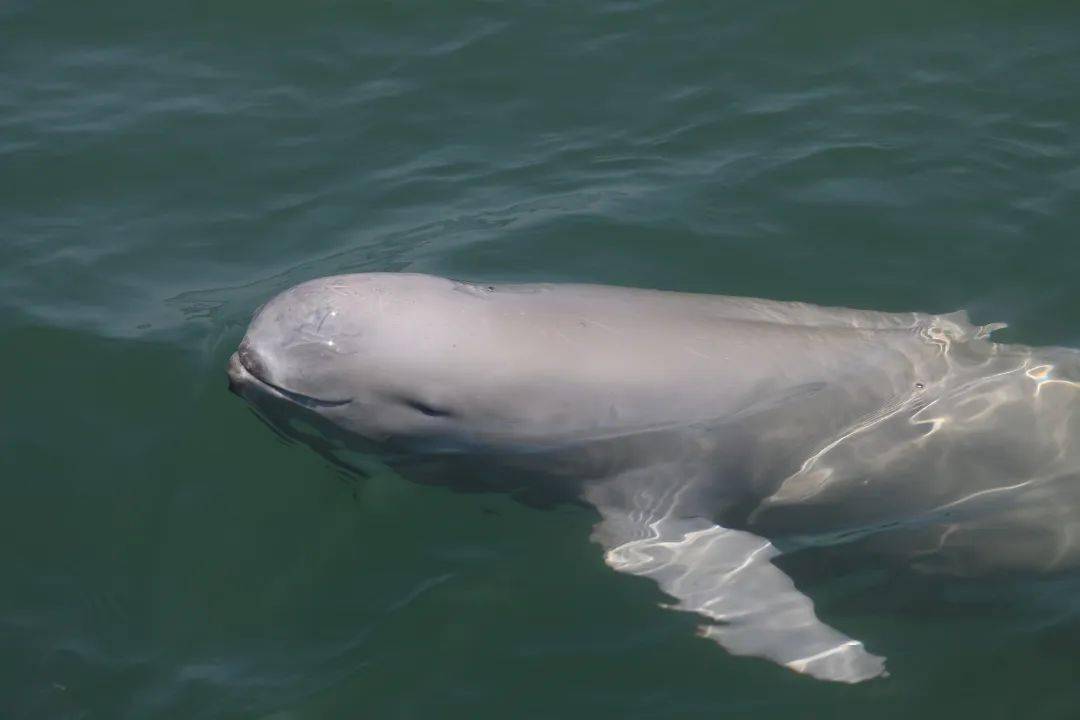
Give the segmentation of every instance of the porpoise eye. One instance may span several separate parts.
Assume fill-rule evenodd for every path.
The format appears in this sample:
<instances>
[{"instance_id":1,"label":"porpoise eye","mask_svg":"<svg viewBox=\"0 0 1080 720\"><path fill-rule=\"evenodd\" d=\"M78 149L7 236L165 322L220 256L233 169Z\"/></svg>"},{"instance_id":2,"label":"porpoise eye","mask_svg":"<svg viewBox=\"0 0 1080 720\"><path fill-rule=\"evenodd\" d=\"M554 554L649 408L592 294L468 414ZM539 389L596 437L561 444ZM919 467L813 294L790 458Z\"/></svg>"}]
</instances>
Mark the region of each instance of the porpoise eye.
<instances>
[{"instance_id":1,"label":"porpoise eye","mask_svg":"<svg viewBox=\"0 0 1080 720\"><path fill-rule=\"evenodd\" d=\"M429 417L449 417L454 414L446 409L435 407L414 399L406 399L402 402L407 406Z\"/></svg>"}]
</instances>

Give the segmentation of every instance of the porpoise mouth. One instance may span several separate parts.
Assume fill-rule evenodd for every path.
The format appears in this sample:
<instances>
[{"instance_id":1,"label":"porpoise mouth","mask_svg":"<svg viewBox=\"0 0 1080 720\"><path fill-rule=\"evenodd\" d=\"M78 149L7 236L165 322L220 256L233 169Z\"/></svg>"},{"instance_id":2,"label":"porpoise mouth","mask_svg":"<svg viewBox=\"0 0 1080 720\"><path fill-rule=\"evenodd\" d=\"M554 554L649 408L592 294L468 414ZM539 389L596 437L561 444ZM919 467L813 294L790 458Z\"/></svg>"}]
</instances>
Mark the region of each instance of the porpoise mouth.
<instances>
[{"instance_id":1,"label":"porpoise mouth","mask_svg":"<svg viewBox=\"0 0 1080 720\"><path fill-rule=\"evenodd\" d=\"M311 396L285 388L268 380L265 364L259 359L258 355L242 344L240 348L231 359L230 365L237 364L242 367L246 374L262 385L268 387L281 396L298 404L313 408L326 407L339 407L351 403L353 398L339 399L330 399ZM230 366L230 386L234 385L236 380L232 377L234 369Z\"/></svg>"}]
</instances>

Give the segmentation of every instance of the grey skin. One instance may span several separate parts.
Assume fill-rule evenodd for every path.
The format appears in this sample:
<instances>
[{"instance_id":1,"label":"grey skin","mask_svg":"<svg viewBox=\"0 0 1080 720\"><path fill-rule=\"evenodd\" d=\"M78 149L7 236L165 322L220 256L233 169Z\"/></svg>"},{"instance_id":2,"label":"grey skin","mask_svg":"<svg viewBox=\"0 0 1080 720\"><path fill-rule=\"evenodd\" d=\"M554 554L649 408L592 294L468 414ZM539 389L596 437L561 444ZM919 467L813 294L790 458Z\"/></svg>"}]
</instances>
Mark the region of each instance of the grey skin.
<instances>
[{"instance_id":1,"label":"grey skin","mask_svg":"<svg viewBox=\"0 0 1080 720\"><path fill-rule=\"evenodd\" d=\"M885 674L883 659L816 617L812 603L771 561L782 552L810 545L845 543L896 558L924 571L969 575L1005 571L1053 571L1077 565L1080 518L1076 411L1080 356L1075 350L1002 345L987 339L994 326L974 327L961 315L894 314L773 301L588 285L480 285L415 274L357 274L316 279L280 293L257 312L228 368L232 388L271 417L302 416L325 431L318 436L362 439L403 457L482 458L489 474L510 467L534 483L557 487L595 507L600 518L593 533L612 569L652 578L684 610L707 618L700 632L734 654L763 657L817 678L855 683Z\"/></svg>"}]
</instances>

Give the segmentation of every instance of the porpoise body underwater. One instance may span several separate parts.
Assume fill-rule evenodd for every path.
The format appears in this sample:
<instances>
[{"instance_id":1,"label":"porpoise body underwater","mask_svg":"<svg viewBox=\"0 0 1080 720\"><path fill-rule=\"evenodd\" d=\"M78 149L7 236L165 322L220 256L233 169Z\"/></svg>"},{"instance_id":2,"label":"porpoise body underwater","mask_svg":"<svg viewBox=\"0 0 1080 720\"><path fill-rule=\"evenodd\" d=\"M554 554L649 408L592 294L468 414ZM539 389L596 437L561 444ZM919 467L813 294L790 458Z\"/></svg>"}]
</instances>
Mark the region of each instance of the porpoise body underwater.
<instances>
[{"instance_id":1,"label":"porpoise body underwater","mask_svg":"<svg viewBox=\"0 0 1080 720\"><path fill-rule=\"evenodd\" d=\"M477 284L418 274L374 273L324 277L287 289L258 310L228 368L231 387L279 427L298 417L319 430L313 445L354 437L402 462L405 476L425 458L465 459L494 478L503 474L555 489L595 508L599 518L592 535L614 570L651 578L675 600L672 607L702 615L701 633L734 654L762 657L817 678L855 683L885 674L884 659L816 616L813 603L773 562L780 554L823 543L851 543L925 572L972 576L1000 573L1056 573L1080 565L1080 351L995 343L989 336L996 326L973 326L962 313L941 315L828 308L802 303L577 284Z\"/></svg>"}]
</instances>

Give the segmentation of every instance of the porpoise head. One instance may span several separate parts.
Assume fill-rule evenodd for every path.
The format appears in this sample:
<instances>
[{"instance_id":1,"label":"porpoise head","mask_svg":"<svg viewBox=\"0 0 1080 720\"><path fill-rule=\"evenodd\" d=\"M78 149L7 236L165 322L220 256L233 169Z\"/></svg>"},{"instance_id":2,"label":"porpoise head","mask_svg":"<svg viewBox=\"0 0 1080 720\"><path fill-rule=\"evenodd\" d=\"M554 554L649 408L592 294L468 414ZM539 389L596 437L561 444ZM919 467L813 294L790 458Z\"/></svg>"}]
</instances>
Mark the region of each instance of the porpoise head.
<instances>
[{"instance_id":1,"label":"porpoise head","mask_svg":"<svg viewBox=\"0 0 1080 720\"><path fill-rule=\"evenodd\" d=\"M375 273L327 277L303 283L278 294L257 311L228 368L232 388L270 419L315 418L353 436L403 447L404 451L520 454L562 450L711 420L712 396L661 361L669 356L651 353L656 323L642 323L642 333L613 333L609 325L582 316L595 292L568 289L557 295L546 285L479 285L419 274Z\"/></svg>"},{"instance_id":2,"label":"porpoise head","mask_svg":"<svg viewBox=\"0 0 1080 720\"><path fill-rule=\"evenodd\" d=\"M399 440L453 445L469 434L462 398L476 395L479 379L475 373L456 373L450 382L453 362L446 353L461 340L450 336L439 315L430 310L452 290L453 282L423 275L393 274L363 274L321 278L292 287L269 300L255 314L240 345L227 364L231 389L270 415L286 412L310 413L342 429L374 441Z\"/></svg>"}]
</instances>

